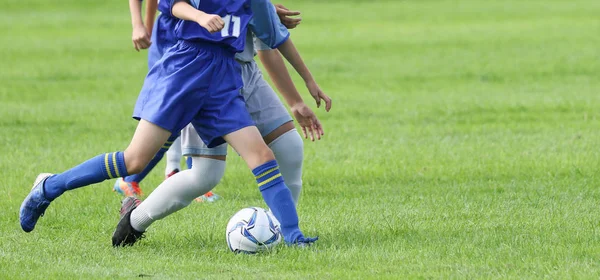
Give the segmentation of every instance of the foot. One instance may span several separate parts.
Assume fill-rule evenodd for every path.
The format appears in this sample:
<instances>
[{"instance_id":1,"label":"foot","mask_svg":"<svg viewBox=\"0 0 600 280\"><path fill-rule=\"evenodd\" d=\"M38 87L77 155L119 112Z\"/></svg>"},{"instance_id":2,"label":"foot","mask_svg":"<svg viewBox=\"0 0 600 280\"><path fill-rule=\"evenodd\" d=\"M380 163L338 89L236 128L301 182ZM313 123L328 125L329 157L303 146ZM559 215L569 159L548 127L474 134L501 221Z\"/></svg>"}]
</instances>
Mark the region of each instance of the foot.
<instances>
[{"instance_id":1,"label":"foot","mask_svg":"<svg viewBox=\"0 0 600 280\"><path fill-rule=\"evenodd\" d=\"M287 242L286 240L286 244L289 246L293 246L302 248L311 246L312 245L318 240L318 237L300 237L293 242Z\"/></svg>"},{"instance_id":2,"label":"foot","mask_svg":"<svg viewBox=\"0 0 600 280\"><path fill-rule=\"evenodd\" d=\"M174 175L179 172L179 169L175 169L173 170L165 176L165 180L166 179Z\"/></svg>"},{"instance_id":3,"label":"foot","mask_svg":"<svg viewBox=\"0 0 600 280\"><path fill-rule=\"evenodd\" d=\"M127 197L140 197L142 194L141 190L138 183L136 182L125 182L122 178L118 178L115 183L114 188L113 186L113 191Z\"/></svg>"},{"instance_id":4,"label":"foot","mask_svg":"<svg viewBox=\"0 0 600 280\"><path fill-rule=\"evenodd\" d=\"M131 226L130 219L132 211L141 203L138 198L132 197L128 197L123 200L121 208L121 218L113 234L112 239L112 244L114 247L123 246L130 246L134 244L140 239L144 238L143 232L138 232Z\"/></svg>"},{"instance_id":5,"label":"foot","mask_svg":"<svg viewBox=\"0 0 600 280\"><path fill-rule=\"evenodd\" d=\"M199 197L195 198L195 201L200 202L213 202L221 198L220 196L216 194L211 191L210 191L205 194Z\"/></svg>"},{"instance_id":6,"label":"foot","mask_svg":"<svg viewBox=\"0 0 600 280\"><path fill-rule=\"evenodd\" d=\"M49 177L54 174L47 173L43 173L38 175L33 185L32 189L21 205L20 210L20 224L22 228L25 232L30 232L34 229L39 217L43 216L45 211L51 202L45 197L43 187L45 181Z\"/></svg>"}]
</instances>

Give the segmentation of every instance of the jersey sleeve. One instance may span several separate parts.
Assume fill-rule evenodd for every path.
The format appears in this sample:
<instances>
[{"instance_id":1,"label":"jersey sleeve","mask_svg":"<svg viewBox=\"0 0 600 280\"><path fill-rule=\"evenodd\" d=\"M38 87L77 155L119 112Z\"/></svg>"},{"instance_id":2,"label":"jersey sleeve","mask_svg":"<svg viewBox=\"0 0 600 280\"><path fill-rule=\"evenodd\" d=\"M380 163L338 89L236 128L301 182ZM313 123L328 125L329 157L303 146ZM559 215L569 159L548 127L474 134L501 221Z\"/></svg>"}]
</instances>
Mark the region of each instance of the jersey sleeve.
<instances>
[{"instance_id":1,"label":"jersey sleeve","mask_svg":"<svg viewBox=\"0 0 600 280\"><path fill-rule=\"evenodd\" d=\"M251 7L253 14L253 16L249 24L251 30L259 40L254 41L262 43L264 45L256 44L255 45L259 50L266 45L270 50L278 47L282 44L289 38L290 34L286 27L281 23L274 7L269 0L251 0Z\"/></svg>"}]
</instances>

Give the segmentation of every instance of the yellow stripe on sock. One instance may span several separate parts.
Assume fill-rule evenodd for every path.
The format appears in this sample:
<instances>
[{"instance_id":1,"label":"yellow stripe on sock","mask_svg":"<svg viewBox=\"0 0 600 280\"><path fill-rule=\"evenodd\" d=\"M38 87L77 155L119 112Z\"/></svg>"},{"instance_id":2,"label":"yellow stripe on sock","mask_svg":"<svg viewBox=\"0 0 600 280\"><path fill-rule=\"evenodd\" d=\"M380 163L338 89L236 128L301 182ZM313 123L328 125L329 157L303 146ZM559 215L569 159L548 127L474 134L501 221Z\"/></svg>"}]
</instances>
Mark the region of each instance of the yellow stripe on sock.
<instances>
[{"instance_id":1,"label":"yellow stripe on sock","mask_svg":"<svg viewBox=\"0 0 600 280\"><path fill-rule=\"evenodd\" d=\"M166 144L171 144L175 141L167 141Z\"/></svg>"},{"instance_id":2,"label":"yellow stripe on sock","mask_svg":"<svg viewBox=\"0 0 600 280\"><path fill-rule=\"evenodd\" d=\"M165 149L169 149L170 147L170 145L163 145L162 148Z\"/></svg>"},{"instance_id":3,"label":"yellow stripe on sock","mask_svg":"<svg viewBox=\"0 0 600 280\"><path fill-rule=\"evenodd\" d=\"M119 172L116 159L116 153L117 152L113 153L113 164L117 179L119 177L121 177L119 173Z\"/></svg>"},{"instance_id":4,"label":"yellow stripe on sock","mask_svg":"<svg viewBox=\"0 0 600 280\"><path fill-rule=\"evenodd\" d=\"M258 187L260 187L270 182L279 177L281 177L281 173L280 173L278 174L277 174L270 178L260 183L258 183Z\"/></svg>"},{"instance_id":5,"label":"yellow stripe on sock","mask_svg":"<svg viewBox=\"0 0 600 280\"><path fill-rule=\"evenodd\" d=\"M107 152L105 155L105 167L109 178L113 178L109 168L109 162L108 158L109 156Z\"/></svg>"},{"instance_id":6,"label":"yellow stripe on sock","mask_svg":"<svg viewBox=\"0 0 600 280\"><path fill-rule=\"evenodd\" d=\"M275 167L270 169L255 177L257 179L259 179L267 175L271 172L278 169L278 166Z\"/></svg>"}]
</instances>

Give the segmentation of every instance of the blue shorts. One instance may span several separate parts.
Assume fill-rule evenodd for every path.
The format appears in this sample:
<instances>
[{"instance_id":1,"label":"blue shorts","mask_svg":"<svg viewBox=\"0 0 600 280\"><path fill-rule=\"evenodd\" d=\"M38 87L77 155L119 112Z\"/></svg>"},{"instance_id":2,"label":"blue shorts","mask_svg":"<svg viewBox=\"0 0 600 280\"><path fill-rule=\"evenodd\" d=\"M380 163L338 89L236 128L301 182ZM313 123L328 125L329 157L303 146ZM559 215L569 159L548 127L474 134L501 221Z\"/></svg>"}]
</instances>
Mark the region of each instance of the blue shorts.
<instances>
[{"instance_id":1,"label":"blue shorts","mask_svg":"<svg viewBox=\"0 0 600 280\"><path fill-rule=\"evenodd\" d=\"M235 53L225 48L215 44L196 42L179 41L176 45L168 49L162 58L153 65L148 74L136 103L133 116L136 120L143 119L164 128L174 134L178 134L188 123L192 123L207 146L211 148L225 143L223 136L254 124L246 108L245 103L240 91L243 85L241 77L241 68L234 58Z\"/></svg>"},{"instance_id":2,"label":"blue shorts","mask_svg":"<svg viewBox=\"0 0 600 280\"><path fill-rule=\"evenodd\" d=\"M151 39L152 43L148 51L148 67L149 69L163 56L167 49L175 45L177 41L173 34L178 20L177 19L164 14L160 14L154 23L152 35Z\"/></svg>"},{"instance_id":3,"label":"blue shorts","mask_svg":"<svg viewBox=\"0 0 600 280\"><path fill-rule=\"evenodd\" d=\"M246 108L259 131L263 137L269 134L284 124L292 121L291 117L275 92L265 80L259 68L255 62L238 62L241 66L244 85L242 92L245 102ZM181 139L182 155L186 156L199 155L227 155L227 143L213 148L208 148L191 124L182 130Z\"/></svg>"}]
</instances>

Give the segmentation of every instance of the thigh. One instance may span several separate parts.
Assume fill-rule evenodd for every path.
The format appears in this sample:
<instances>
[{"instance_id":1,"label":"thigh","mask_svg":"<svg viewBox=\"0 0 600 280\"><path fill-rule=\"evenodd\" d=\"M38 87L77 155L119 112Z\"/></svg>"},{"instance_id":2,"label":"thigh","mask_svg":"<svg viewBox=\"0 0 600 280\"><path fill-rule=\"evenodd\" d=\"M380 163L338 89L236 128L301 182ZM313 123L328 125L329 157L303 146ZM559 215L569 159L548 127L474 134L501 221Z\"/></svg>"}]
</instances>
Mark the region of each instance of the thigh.
<instances>
[{"instance_id":1,"label":"thigh","mask_svg":"<svg viewBox=\"0 0 600 280\"><path fill-rule=\"evenodd\" d=\"M255 62L251 63L246 63L242 67L242 75L244 86L242 93L246 103L246 107L253 121L264 138L276 129L293 120L278 96L270 85L265 81L261 72Z\"/></svg>"}]
</instances>

